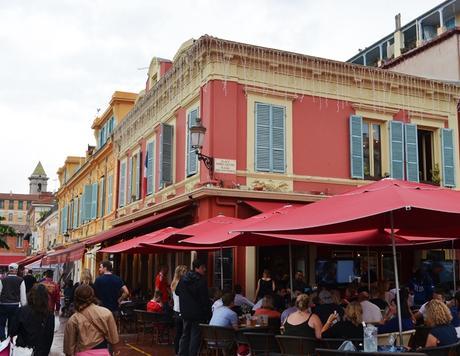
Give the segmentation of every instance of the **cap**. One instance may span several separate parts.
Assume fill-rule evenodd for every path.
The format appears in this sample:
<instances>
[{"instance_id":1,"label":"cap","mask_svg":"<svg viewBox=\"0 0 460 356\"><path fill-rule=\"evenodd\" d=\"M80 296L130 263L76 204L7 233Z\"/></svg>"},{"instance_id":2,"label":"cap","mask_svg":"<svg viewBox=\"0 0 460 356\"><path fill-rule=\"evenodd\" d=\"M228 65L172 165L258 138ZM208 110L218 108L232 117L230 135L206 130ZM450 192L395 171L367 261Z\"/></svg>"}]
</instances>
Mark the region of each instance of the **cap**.
<instances>
[{"instance_id":1,"label":"cap","mask_svg":"<svg viewBox=\"0 0 460 356\"><path fill-rule=\"evenodd\" d=\"M10 265L9 263L8 270L18 270L19 266L17 263L11 263Z\"/></svg>"}]
</instances>

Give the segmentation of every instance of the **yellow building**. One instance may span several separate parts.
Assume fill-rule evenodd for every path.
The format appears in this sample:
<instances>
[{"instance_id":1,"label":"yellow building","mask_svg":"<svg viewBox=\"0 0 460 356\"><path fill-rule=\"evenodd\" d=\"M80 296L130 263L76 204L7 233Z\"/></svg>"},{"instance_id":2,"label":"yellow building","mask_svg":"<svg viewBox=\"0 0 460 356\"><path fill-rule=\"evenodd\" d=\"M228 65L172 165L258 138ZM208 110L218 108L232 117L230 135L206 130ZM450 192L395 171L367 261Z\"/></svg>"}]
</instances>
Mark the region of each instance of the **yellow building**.
<instances>
[{"instance_id":1,"label":"yellow building","mask_svg":"<svg viewBox=\"0 0 460 356\"><path fill-rule=\"evenodd\" d=\"M88 237L110 228L115 213L116 181L117 159L114 155L112 136L113 130L121 121L134 104L137 94L116 91L112 96L108 107L103 114L95 119L92 125L97 144L93 146L88 146L85 157L68 157L63 165L58 171L60 187L57 193L59 220L59 229L57 241L57 246L68 245L80 242ZM94 268L94 261L88 259L85 263L86 267Z\"/></svg>"}]
</instances>

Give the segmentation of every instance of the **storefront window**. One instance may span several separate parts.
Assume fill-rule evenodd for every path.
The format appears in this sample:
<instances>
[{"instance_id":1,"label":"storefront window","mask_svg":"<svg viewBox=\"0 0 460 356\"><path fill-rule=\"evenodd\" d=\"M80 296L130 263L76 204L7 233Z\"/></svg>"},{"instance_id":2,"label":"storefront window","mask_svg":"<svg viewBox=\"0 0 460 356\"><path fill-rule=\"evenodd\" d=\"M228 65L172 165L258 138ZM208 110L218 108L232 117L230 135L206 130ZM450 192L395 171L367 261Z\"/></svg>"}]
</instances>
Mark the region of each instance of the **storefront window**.
<instances>
[{"instance_id":1,"label":"storefront window","mask_svg":"<svg viewBox=\"0 0 460 356\"><path fill-rule=\"evenodd\" d=\"M225 248L214 253L214 286L221 288L221 281L222 269L223 271L223 285L225 289L233 290L233 248ZM221 270L221 260L223 264ZM221 259L221 251L223 255Z\"/></svg>"}]
</instances>

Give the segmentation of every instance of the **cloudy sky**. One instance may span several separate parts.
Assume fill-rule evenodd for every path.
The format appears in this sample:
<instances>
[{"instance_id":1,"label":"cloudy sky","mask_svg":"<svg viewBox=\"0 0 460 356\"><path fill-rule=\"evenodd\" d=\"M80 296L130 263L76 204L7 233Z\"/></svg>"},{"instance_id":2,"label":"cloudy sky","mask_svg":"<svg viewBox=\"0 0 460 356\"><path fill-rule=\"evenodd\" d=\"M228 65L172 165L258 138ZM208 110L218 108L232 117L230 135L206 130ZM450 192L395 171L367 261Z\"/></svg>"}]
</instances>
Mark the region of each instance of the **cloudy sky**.
<instances>
[{"instance_id":1,"label":"cloudy sky","mask_svg":"<svg viewBox=\"0 0 460 356\"><path fill-rule=\"evenodd\" d=\"M349 1L337 0L226 0L163 1L153 0L24 0L18 1L0 0L0 192L28 193L28 177L40 159L50 179L48 187L55 191L58 187L56 172L68 155L83 155L88 144L94 144L95 140L90 127L98 108L105 109L114 90L138 92L144 86L147 66L153 56L172 58L181 44L188 39L207 34L231 40L255 44L340 60L346 60L357 52L394 30L394 14L401 13L403 25L441 2L430 0L389 0L385 1L353 0Z\"/></svg>"}]
</instances>

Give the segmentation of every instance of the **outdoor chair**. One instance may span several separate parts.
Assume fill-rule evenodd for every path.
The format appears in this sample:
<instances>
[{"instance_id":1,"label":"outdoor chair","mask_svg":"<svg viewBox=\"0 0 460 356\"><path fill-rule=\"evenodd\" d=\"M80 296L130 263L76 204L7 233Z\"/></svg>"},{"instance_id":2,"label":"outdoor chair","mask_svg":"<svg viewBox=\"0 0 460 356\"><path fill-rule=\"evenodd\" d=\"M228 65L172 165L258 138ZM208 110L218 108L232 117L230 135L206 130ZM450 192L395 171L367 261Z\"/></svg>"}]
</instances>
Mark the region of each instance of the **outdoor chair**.
<instances>
[{"instance_id":1,"label":"outdoor chair","mask_svg":"<svg viewBox=\"0 0 460 356\"><path fill-rule=\"evenodd\" d=\"M282 355L289 356L314 356L316 347L319 345L319 341L315 338L279 335L275 335L276 339L279 345Z\"/></svg>"},{"instance_id":2,"label":"outdoor chair","mask_svg":"<svg viewBox=\"0 0 460 356\"><path fill-rule=\"evenodd\" d=\"M279 335L280 334L280 330L281 324L280 318L268 318L268 326L269 330L271 333Z\"/></svg>"},{"instance_id":3,"label":"outdoor chair","mask_svg":"<svg viewBox=\"0 0 460 356\"><path fill-rule=\"evenodd\" d=\"M321 348L336 350L341 346L344 341L351 341L357 349L361 346L362 349L363 339L347 339L327 338L323 338L320 340L320 344Z\"/></svg>"},{"instance_id":4,"label":"outdoor chair","mask_svg":"<svg viewBox=\"0 0 460 356\"><path fill-rule=\"evenodd\" d=\"M371 356L427 356L427 354L418 352L373 352L351 351L342 351L326 349L322 349L318 348L316 351L316 356L335 356L333 355L342 356L366 356L364 355Z\"/></svg>"},{"instance_id":5,"label":"outdoor chair","mask_svg":"<svg viewBox=\"0 0 460 356\"><path fill-rule=\"evenodd\" d=\"M124 331L129 333L131 331L136 328L136 316L134 311L136 307L135 303L129 302L121 304L117 320L118 322L118 328L120 335Z\"/></svg>"},{"instance_id":6,"label":"outdoor chair","mask_svg":"<svg viewBox=\"0 0 460 356\"><path fill-rule=\"evenodd\" d=\"M378 341L378 345L388 345L388 341L390 336L393 334L396 338L396 345L400 345L399 337L400 338L399 332L394 332L392 333L379 334L377 337ZM402 338L403 340L402 345L407 347L411 338L415 333L415 329L412 330L402 331Z\"/></svg>"},{"instance_id":7,"label":"outdoor chair","mask_svg":"<svg viewBox=\"0 0 460 356\"><path fill-rule=\"evenodd\" d=\"M167 341L166 343L170 344L171 334L171 324L165 318L165 314L161 313L156 313L136 309L134 312L136 316L137 331L137 335L136 340L138 343L141 333L144 340L146 333L151 332L152 335L151 344L160 344L164 343L164 338L167 337Z\"/></svg>"},{"instance_id":8,"label":"outdoor chair","mask_svg":"<svg viewBox=\"0 0 460 356\"><path fill-rule=\"evenodd\" d=\"M248 341L250 350L251 351L251 355L256 356L262 355L264 356L268 355L272 353L279 353L280 351L279 346L275 338L275 334L271 333L254 333L244 333L244 335Z\"/></svg>"},{"instance_id":9,"label":"outdoor chair","mask_svg":"<svg viewBox=\"0 0 460 356\"><path fill-rule=\"evenodd\" d=\"M423 348L416 351L422 352L429 356L455 356L460 355L460 341L456 343L455 344L437 347L429 348Z\"/></svg>"},{"instance_id":10,"label":"outdoor chair","mask_svg":"<svg viewBox=\"0 0 460 356\"><path fill-rule=\"evenodd\" d=\"M222 327L218 326L213 326L206 324L199 324L202 334L202 343L201 352L205 352L207 354L211 353L217 356L221 354L224 355L231 355L235 348L235 330L231 328Z\"/></svg>"}]
</instances>

